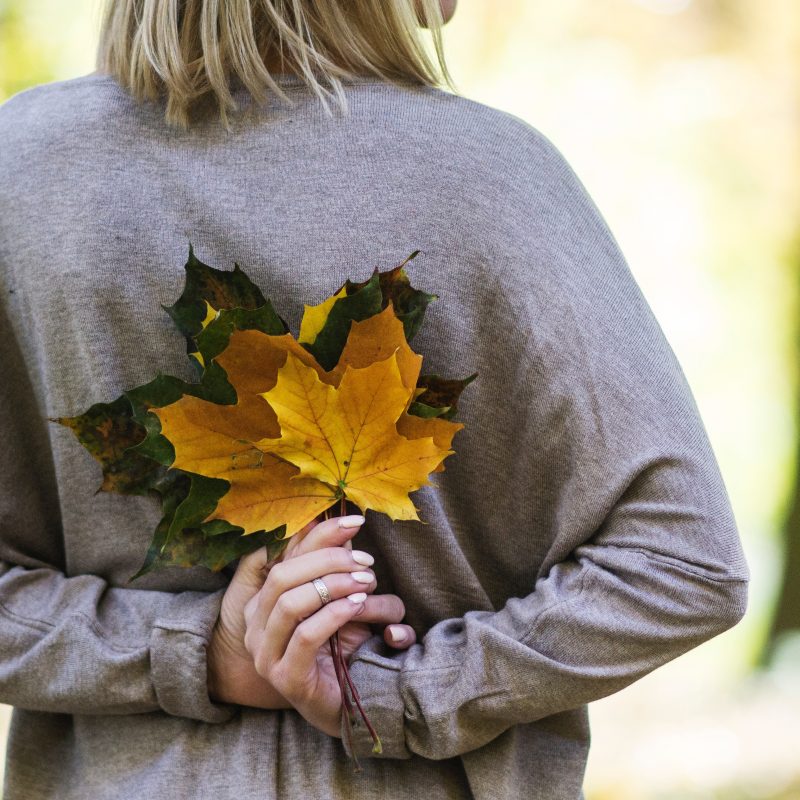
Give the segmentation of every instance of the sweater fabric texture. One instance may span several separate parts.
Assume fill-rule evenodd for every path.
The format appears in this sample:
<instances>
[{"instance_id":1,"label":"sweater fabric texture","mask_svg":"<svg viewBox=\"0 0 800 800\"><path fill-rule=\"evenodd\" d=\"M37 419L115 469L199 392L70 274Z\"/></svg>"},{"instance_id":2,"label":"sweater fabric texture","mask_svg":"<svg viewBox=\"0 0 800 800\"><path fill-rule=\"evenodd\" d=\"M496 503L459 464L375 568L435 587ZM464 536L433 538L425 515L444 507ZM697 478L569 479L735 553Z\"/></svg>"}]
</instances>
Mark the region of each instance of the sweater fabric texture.
<instances>
[{"instance_id":1,"label":"sweater fabric texture","mask_svg":"<svg viewBox=\"0 0 800 800\"><path fill-rule=\"evenodd\" d=\"M358 78L345 84L350 114L331 117L297 77L278 77L294 106L273 99L265 112L234 120L231 134L212 121L183 132L167 128L160 105L137 105L110 76L94 74L24 90L0 107L0 358L0 701L15 707L8 744L4 800L114 798L337 800L497 799L574 800L580 798L590 739L588 706L733 626L746 611L749 573L726 489L686 378L599 210L561 152L542 132L516 116L435 88ZM164 372L195 382L182 337L164 311L182 291L189 239L201 261L223 270L239 263L297 334L303 305L319 303L349 278L358 282L421 251L406 267L414 287L436 294L412 347L424 357L422 373L457 378L480 373L461 395L452 454L433 482L410 495L423 522L396 522L370 511L353 545L374 555L378 592L399 594L419 641L407 651L392 650L376 632L351 659L351 675L384 748L378 756L360 719L352 734L363 772L355 774L345 741L319 732L294 710L263 710L211 702L207 691L206 649L231 571L169 568L126 583L140 565L161 513L156 499L98 492L100 468L69 431L46 418L78 414Z\"/></svg>"}]
</instances>

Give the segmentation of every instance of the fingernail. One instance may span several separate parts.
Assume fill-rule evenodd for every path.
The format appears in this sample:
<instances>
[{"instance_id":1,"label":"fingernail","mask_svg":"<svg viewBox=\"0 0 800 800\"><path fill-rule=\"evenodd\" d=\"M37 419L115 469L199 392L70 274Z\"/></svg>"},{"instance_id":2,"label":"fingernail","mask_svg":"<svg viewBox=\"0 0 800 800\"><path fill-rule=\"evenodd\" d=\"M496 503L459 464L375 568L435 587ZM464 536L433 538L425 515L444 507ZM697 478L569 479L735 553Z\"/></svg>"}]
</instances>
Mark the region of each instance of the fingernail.
<instances>
[{"instance_id":1,"label":"fingernail","mask_svg":"<svg viewBox=\"0 0 800 800\"><path fill-rule=\"evenodd\" d=\"M371 583L373 579L373 575L371 572L363 571L356 572L352 572L351 577L355 580L362 583Z\"/></svg>"},{"instance_id":2,"label":"fingernail","mask_svg":"<svg viewBox=\"0 0 800 800\"><path fill-rule=\"evenodd\" d=\"M359 564L367 566L371 566L374 562L374 558L369 554L363 551L353 550L352 555L353 560Z\"/></svg>"},{"instance_id":3,"label":"fingernail","mask_svg":"<svg viewBox=\"0 0 800 800\"><path fill-rule=\"evenodd\" d=\"M357 527L365 523L365 517L361 515L342 516L339 520L339 527L346 528Z\"/></svg>"},{"instance_id":4,"label":"fingernail","mask_svg":"<svg viewBox=\"0 0 800 800\"><path fill-rule=\"evenodd\" d=\"M406 637L404 629L396 626L389 626L389 631L390 637L392 641L398 643L404 640Z\"/></svg>"},{"instance_id":5,"label":"fingernail","mask_svg":"<svg viewBox=\"0 0 800 800\"><path fill-rule=\"evenodd\" d=\"M363 603L366 599L367 595L363 592L359 592L347 596L349 600L356 604Z\"/></svg>"}]
</instances>

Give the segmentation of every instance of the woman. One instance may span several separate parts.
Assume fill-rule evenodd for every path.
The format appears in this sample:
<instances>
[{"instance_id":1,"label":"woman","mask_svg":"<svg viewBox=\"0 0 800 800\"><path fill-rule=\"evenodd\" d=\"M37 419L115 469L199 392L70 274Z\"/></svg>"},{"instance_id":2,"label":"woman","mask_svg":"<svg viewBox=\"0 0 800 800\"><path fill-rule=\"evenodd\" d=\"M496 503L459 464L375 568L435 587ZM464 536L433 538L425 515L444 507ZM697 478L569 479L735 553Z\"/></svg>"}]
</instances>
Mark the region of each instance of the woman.
<instances>
[{"instance_id":1,"label":"woman","mask_svg":"<svg viewBox=\"0 0 800 800\"><path fill-rule=\"evenodd\" d=\"M2 338L2 526L0 530L0 701L15 706L8 748L5 798L56 798L579 798L589 744L588 703L618 690L734 624L745 614L749 576L729 501L690 389L616 242L579 179L549 139L516 117L444 91L419 38L419 24L431 28L445 79L439 30L455 5L427 0L293 0L116 0L104 16L97 74L23 91L0 108L0 261L6 322ZM239 262L296 329L301 306L422 250L408 270L415 286L438 295L414 344L430 373L453 377L479 372L459 402L460 431L444 472L412 496L425 524L371 515L361 527L340 528L337 519L310 526L272 571L259 551L241 560L233 578L200 568L155 571L129 586L159 515L151 500L96 492L97 470L68 432L45 422L147 381L159 370L193 379L180 354L181 340L159 307L179 296L187 235L203 260L223 269ZM376 755L367 729L357 723L351 749L338 722L339 699L325 657L328 636L338 628L351 644L350 673L384 748ZM356 534L355 547L375 558L371 571L347 549ZM326 583L331 601L316 592L313 577Z\"/></svg>"}]
</instances>

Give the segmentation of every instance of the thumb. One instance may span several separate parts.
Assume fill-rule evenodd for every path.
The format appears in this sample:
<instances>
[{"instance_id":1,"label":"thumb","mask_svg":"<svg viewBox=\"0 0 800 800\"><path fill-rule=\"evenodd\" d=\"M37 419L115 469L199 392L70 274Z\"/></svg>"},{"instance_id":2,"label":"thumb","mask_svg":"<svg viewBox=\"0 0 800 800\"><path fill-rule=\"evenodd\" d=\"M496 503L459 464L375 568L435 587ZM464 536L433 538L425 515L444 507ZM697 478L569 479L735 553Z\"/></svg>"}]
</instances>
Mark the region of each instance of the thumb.
<instances>
[{"instance_id":1,"label":"thumb","mask_svg":"<svg viewBox=\"0 0 800 800\"><path fill-rule=\"evenodd\" d=\"M246 556L241 557L237 566L236 570L232 579L232 583L237 583L257 591L261 588L265 581L269 566L267 548L262 546Z\"/></svg>"}]
</instances>

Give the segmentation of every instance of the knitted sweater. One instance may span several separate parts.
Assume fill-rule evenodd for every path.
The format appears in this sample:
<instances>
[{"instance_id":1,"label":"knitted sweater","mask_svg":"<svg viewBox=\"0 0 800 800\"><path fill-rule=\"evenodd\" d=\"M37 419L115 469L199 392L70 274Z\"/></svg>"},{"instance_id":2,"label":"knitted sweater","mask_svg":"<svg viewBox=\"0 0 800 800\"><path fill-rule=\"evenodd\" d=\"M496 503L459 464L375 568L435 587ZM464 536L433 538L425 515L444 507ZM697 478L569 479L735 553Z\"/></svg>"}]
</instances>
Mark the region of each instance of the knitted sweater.
<instances>
[{"instance_id":1,"label":"knitted sweater","mask_svg":"<svg viewBox=\"0 0 800 800\"><path fill-rule=\"evenodd\" d=\"M7 754L5 800L115 798L336 800L444 798L574 800L580 797L590 738L587 707L732 626L746 613L749 572L726 491L687 380L600 212L556 146L536 128L514 116L438 89L359 78L346 85L350 114L330 117L296 77L279 78L295 105L273 100L263 115L235 120L232 134L213 121L180 133L167 127L159 106L137 105L109 76L91 75L25 90L0 107L0 358L0 701L15 706ZM126 583L139 566L161 513L155 499L99 493L100 469L67 429L47 422L47 417L75 415L163 372L195 381L182 338L160 306L172 304L182 290L188 239L200 260L224 270L239 262L296 333L303 305L321 302L347 279L362 280L422 250L406 267L414 286L437 295L414 342L425 372L454 378L479 373L461 396L457 420L465 423L436 482L411 494L423 522L396 522L370 511L354 545L374 554L378 591L400 595L419 641L405 652L388 648L377 631L354 655L350 673L384 748L375 756L365 727L355 727L353 746L364 770L355 774L344 740L319 732L293 709L272 711L214 703L207 692L206 648L231 571L169 568Z\"/></svg>"}]
</instances>

